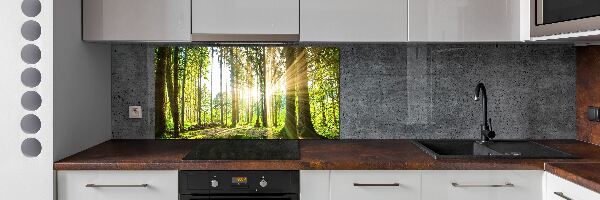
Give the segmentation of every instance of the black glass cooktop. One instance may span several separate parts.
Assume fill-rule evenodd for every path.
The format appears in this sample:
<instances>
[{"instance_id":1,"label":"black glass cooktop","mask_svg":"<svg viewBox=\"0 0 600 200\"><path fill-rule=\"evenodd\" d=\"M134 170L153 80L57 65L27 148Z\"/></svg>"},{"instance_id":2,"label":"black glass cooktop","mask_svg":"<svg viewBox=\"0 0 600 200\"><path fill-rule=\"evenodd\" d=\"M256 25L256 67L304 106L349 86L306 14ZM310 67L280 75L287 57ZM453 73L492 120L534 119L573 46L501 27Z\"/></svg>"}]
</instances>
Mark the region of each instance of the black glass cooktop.
<instances>
[{"instance_id":1,"label":"black glass cooktop","mask_svg":"<svg viewBox=\"0 0 600 200\"><path fill-rule=\"evenodd\" d=\"M199 140L196 146L182 160L298 160L300 156L298 140L229 140Z\"/></svg>"}]
</instances>

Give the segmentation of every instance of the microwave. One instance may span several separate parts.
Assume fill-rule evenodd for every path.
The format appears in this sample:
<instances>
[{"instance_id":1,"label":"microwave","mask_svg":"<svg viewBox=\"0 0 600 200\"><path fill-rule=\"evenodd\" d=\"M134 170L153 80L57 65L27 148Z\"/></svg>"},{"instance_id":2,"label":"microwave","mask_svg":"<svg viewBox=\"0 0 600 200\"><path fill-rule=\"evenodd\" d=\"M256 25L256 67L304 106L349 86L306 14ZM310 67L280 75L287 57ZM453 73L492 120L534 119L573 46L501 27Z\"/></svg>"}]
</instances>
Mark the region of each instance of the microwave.
<instances>
[{"instance_id":1,"label":"microwave","mask_svg":"<svg viewBox=\"0 0 600 200\"><path fill-rule=\"evenodd\" d=\"M547 36L596 30L600 30L600 0L531 0L531 15L532 24L531 27L531 36L536 37Z\"/></svg>"}]
</instances>

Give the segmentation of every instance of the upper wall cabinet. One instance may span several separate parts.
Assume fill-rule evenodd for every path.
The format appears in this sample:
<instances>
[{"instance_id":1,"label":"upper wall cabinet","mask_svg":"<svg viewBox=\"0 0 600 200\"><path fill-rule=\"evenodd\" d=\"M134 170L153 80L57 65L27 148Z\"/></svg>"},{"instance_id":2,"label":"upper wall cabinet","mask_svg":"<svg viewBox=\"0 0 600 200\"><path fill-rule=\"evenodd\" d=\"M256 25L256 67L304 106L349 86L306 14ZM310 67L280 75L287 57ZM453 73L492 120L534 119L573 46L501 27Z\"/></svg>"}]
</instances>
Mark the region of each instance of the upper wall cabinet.
<instances>
[{"instance_id":1,"label":"upper wall cabinet","mask_svg":"<svg viewBox=\"0 0 600 200\"><path fill-rule=\"evenodd\" d=\"M529 1L523 0L411 0L409 3L409 41L422 42L467 42L522 41L529 40L530 36L530 31Z\"/></svg>"},{"instance_id":2,"label":"upper wall cabinet","mask_svg":"<svg viewBox=\"0 0 600 200\"><path fill-rule=\"evenodd\" d=\"M298 41L299 35L299 7L300 3L299 0L191 0L192 4L192 40L197 41Z\"/></svg>"},{"instance_id":3,"label":"upper wall cabinet","mask_svg":"<svg viewBox=\"0 0 600 200\"><path fill-rule=\"evenodd\" d=\"M174 41L190 41L191 23L190 0L83 0L83 40L88 41L147 41L151 42Z\"/></svg>"},{"instance_id":4,"label":"upper wall cabinet","mask_svg":"<svg viewBox=\"0 0 600 200\"><path fill-rule=\"evenodd\" d=\"M407 42L407 8L408 4L407 0L302 0L301 5L300 14L300 40L310 42Z\"/></svg>"}]
</instances>

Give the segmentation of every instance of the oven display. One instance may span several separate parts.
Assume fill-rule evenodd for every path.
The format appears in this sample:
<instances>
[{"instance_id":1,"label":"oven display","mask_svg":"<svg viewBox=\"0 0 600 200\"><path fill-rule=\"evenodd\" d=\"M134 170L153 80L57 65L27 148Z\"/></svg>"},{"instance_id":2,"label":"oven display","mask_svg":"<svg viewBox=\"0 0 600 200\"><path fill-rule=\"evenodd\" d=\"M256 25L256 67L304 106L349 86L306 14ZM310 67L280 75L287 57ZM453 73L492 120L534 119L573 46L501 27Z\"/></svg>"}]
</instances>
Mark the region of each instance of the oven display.
<instances>
[{"instance_id":1,"label":"oven display","mask_svg":"<svg viewBox=\"0 0 600 200\"><path fill-rule=\"evenodd\" d=\"M247 185L248 182L248 178L246 177L232 177L232 185L237 185L242 186Z\"/></svg>"}]
</instances>

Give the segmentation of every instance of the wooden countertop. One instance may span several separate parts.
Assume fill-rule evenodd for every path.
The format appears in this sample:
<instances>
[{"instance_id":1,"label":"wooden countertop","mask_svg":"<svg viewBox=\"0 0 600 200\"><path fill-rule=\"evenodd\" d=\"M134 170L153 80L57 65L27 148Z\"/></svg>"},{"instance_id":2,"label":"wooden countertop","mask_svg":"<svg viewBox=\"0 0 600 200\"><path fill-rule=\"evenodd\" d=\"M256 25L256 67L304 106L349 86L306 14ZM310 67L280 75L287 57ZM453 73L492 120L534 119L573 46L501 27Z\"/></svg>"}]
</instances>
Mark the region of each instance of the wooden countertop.
<instances>
[{"instance_id":1,"label":"wooden countertop","mask_svg":"<svg viewBox=\"0 0 600 200\"><path fill-rule=\"evenodd\" d=\"M566 162L564 163L546 163L545 170L549 172L567 180L575 183L596 192L600 193L600 162L581 163L571 162Z\"/></svg>"},{"instance_id":2,"label":"wooden countertop","mask_svg":"<svg viewBox=\"0 0 600 200\"><path fill-rule=\"evenodd\" d=\"M307 170L311 169L344 170L386 169L423 170L492 170L513 169L540 170L544 169L544 163L553 162L600 162L600 146L574 140L542 140L536 142L571 153L582 158L574 160L546 159L452 159L435 160L407 140L300 140L300 160L271 160L267 161L253 160L181 160L194 146L196 141L190 140L110 140L57 162L53 165L55 170Z\"/></svg>"}]
</instances>

